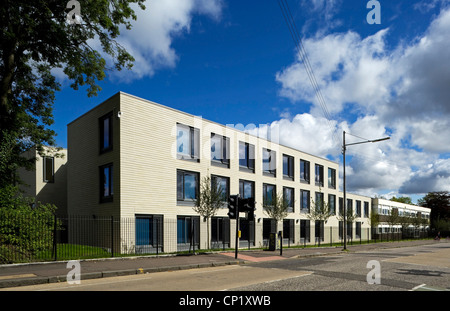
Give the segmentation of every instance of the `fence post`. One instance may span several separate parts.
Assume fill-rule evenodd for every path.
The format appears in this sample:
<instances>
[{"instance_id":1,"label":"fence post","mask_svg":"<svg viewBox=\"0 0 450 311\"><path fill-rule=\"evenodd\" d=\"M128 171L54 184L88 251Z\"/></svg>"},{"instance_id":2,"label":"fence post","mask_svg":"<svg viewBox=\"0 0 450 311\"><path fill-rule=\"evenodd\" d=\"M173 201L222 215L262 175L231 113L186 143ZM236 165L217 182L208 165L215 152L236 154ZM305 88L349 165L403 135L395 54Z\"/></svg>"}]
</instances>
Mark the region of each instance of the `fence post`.
<instances>
[{"instance_id":1,"label":"fence post","mask_svg":"<svg viewBox=\"0 0 450 311\"><path fill-rule=\"evenodd\" d=\"M54 226L53 243L54 261L57 261L57 217L55 213L54 216Z\"/></svg>"},{"instance_id":2,"label":"fence post","mask_svg":"<svg viewBox=\"0 0 450 311\"><path fill-rule=\"evenodd\" d=\"M114 257L114 220L112 215L111 218L111 256Z\"/></svg>"}]
</instances>

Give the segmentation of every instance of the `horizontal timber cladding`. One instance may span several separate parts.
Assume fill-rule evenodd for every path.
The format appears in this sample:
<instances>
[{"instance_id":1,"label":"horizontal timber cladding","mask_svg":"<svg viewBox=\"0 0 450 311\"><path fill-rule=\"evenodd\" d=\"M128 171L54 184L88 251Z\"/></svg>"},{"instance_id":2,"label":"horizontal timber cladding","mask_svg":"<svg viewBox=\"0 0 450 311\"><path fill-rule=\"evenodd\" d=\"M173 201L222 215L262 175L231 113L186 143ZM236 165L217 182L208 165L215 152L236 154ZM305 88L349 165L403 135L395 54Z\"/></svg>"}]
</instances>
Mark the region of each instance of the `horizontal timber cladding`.
<instances>
[{"instance_id":1,"label":"horizontal timber cladding","mask_svg":"<svg viewBox=\"0 0 450 311\"><path fill-rule=\"evenodd\" d=\"M221 176L229 179L229 194L239 194L239 182L243 180L253 182L256 205L255 220L261 225L254 226L255 230L262 230L262 219L269 218L262 208L263 184L275 185L276 192L281 193L284 187L293 188L294 206L287 216L297 225L300 219L308 219L307 214L300 212L301 190L309 190L311 202L315 200L317 192L323 193L325 202L331 194L336 197L336 211L338 199L342 194L339 190L339 164L238 130L244 126L232 125L226 126L136 97L120 92L85 114L68 125L69 155L69 212L73 214L104 215L112 214L123 217L135 217L135 215L163 215L164 219L176 220L178 216L199 216L192 210L192 204L181 204L177 199L177 171L196 172L200 181L207 175ZM177 153L178 126L186 128L194 136L198 134L198 148L195 152L197 157L190 159L180 159ZM111 202L99 202L99 167L112 162L114 169L114 196ZM99 153L99 118L113 111L113 148L106 153ZM227 150L230 160L226 165L211 160L211 138L214 134L226 138ZM239 165L239 142L247 143L254 146L255 161L253 171ZM283 155L293 157L293 176L283 176ZM309 183L300 180L300 159L309 162ZM262 172L265 166L262 156L266 154L271 154L270 174ZM370 203L370 197L347 194L348 198ZM202 219L200 226L200 240L206 239L207 230ZM262 233L255 232L253 245L260 245L262 241ZM300 229L296 225L292 233L294 242L300 239ZM328 187L328 168L334 173L335 181ZM322 172L319 186L315 181L316 163L319 167L318 172ZM328 220L328 225L338 226L339 221L335 215ZM222 208L217 213L216 217L227 217L228 209ZM362 228L369 228L369 223L367 218L361 218ZM234 235L235 222L231 221L229 231ZM284 228L280 221L278 228Z\"/></svg>"}]
</instances>

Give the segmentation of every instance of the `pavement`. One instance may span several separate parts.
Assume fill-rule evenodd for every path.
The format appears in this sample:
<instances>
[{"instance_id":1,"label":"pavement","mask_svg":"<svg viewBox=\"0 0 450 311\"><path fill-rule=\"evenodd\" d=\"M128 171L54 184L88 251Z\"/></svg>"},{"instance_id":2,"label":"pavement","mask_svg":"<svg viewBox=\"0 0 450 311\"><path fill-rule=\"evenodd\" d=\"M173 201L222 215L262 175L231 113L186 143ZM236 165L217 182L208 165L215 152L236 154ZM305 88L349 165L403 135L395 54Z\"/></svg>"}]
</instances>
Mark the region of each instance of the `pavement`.
<instances>
[{"instance_id":1,"label":"pavement","mask_svg":"<svg viewBox=\"0 0 450 311\"><path fill-rule=\"evenodd\" d=\"M187 269L192 269L228 265L238 265L266 261L340 254L351 252L367 251L386 248L407 247L438 243L440 241L428 240L418 240L415 241L383 242L379 243L347 245L347 251L343 251L342 246L330 247L283 248L281 255L279 250L273 251L240 249L236 260L234 251L222 252L211 252L192 255L163 255L127 257L85 260L79 260L81 280L97 278L103 278L117 276L180 270ZM67 274L74 270L74 266L68 265L68 261L58 261L56 262L48 262L0 265L0 288L5 288L67 281Z\"/></svg>"}]
</instances>

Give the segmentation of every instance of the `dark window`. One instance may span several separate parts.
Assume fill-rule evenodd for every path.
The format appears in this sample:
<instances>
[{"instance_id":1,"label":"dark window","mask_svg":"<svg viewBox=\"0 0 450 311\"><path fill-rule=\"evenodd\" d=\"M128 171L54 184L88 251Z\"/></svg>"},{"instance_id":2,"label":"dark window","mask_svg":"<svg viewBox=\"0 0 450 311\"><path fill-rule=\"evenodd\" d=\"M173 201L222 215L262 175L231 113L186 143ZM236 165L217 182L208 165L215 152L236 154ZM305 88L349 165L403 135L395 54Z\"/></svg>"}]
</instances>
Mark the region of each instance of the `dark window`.
<instances>
[{"instance_id":1,"label":"dark window","mask_svg":"<svg viewBox=\"0 0 450 311\"><path fill-rule=\"evenodd\" d=\"M239 193L241 198L245 199L250 198L254 198L254 182L252 181L240 180L239 183Z\"/></svg>"},{"instance_id":2,"label":"dark window","mask_svg":"<svg viewBox=\"0 0 450 311\"><path fill-rule=\"evenodd\" d=\"M182 216L177 216L177 241L178 251L189 250L194 247L198 248L200 239L200 217Z\"/></svg>"},{"instance_id":3,"label":"dark window","mask_svg":"<svg viewBox=\"0 0 450 311\"><path fill-rule=\"evenodd\" d=\"M248 143L240 142L239 143L239 163L240 169L249 170L254 173L255 163L255 149L254 145Z\"/></svg>"},{"instance_id":4,"label":"dark window","mask_svg":"<svg viewBox=\"0 0 450 311\"><path fill-rule=\"evenodd\" d=\"M324 194L320 192L316 192L315 195L315 208L321 208L323 207L325 202L324 201Z\"/></svg>"},{"instance_id":5,"label":"dark window","mask_svg":"<svg viewBox=\"0 0 450 311\"><path fill-rule=\"evenodd\" d=\"M303 242L305 243L310 241L310 221L308 220L300 220L300 234L301 242Z\"/></svg>"},{"instance_id":6,"label":"dark window","mask_svg":"<svg viewBox=\"0 0 450 311\"><path fill-rule=\"evenodd\" d=\"M103 202L108 202L112 201L113 197L113 164L106 164L108 165L101 166L100 169L100 201Z\"/></svg>"},{"instance_id":7,"label":"dark window","mask_svg":"<svg viewBox=\"0 0 450 311\"><path fill-rule=\"evenodd\" d=\"M276 152L268 149L263 148L263 173L267 175L274 176L275 178L276 174Z\"/></svg>"},{"instance_id":8,"label":"dark window","mask_svg":"<svg viewBox=\"0 0 450 311\"><path fill-rule=\"evenodd\" d=\"M106 152L107 151L112 150L113 144L113 116L112 112L111 112L99 119L100 137L100 153Z\"/></svg>"},{"instance_id":9,"label":"dark window","mask_svg":"<svg viewBox=\"0 0 450 311\"><path fill-rule=\"evenodd\" d=\"M224 202L228 200L229 192L229 179L228 177L214 176L214 174L211 178L211 187L217 187L217 189L221 191L222 202L223 200Z\"/></svg>"},{"instance_id":10,"label":"dark window","mask_svg":"<svg viewBox=\"0 0 450 311\"><path fill-rule=\"evenodd\" d=\"M364 202L364 217L367 217L365 218L369 217L369 202Z\"/></svg>"},{"instance_id":11,"label":"dark window","mask_svg":"<svg viewBox=\"0 0 450 311\"><path fill-rule=\"evenodd\" d=\"M315 164L315 182L316 186L322 186L323 188L324 182L324 169L322 165Z\"/></svg>"},{"instance_id":12,"label":"dark window","mask_svg":"<svg viewBox=\"0 0 450 311\"><path fill-rule=\"evenodd\" d=\"M336 170L331 168L328 168L328 187L334 189L336 189Z\"/></svg>"},{"instance_id":13,"label":"dark window","mask_svg":"<svg viewBox=\"0 0 450 311\"><path fill-rule=\"evenodd\" d=\"M356 201L356 213L357 217L361 217L361 201L357 200Z\"/></svg>"},{"instance_id":14,"label":"dark window","mask_svg":"<svg viewBox=\"0 0 450 311\"><path fill-rule=\"evenodd\" d=\"M219 135L212 133L211 136L211 160L213 164L216 163L224 166L229 167L230 159L229 153L230 147L230 141L227 137Z\"/></svg>"},{"instance_id":15,"label":"dark window","mask_svg":"<svg viewBox=\"0 0 450 311\"><path fill-rule=\"evenodd\" d=\"M288 204L288 212L294 212L294 190L293 188L285 187L284 186L283 191L284 200L286 200Z\"/></svg>"},{"instance_id":16,"label":"dark window","mask_svg":"<svg viewBox=\"0 0 450 311\"><path fill-rule=\"evenodd\" d=\"M44 182L53 183L54 181L54 158L52 157L44 157L43 160L43 180Z\"/></svg>"},{"instance_id":17,"label":"dark window","mask_svg":"<svg viewBox=\"0 0 450 311\"><path fill-rule=\"evenodd\" d=\"M267 184L263 184L263 199L264 205L271 205L273 201L273 199L276 195L276 187L275 185Z\"/></svg>"},{"instance_id":18,"label":"dark window","mask_svg":"<svg viewBox=\"0 0 450 311\"><path fill-rule=\"evenodd\" d=\"M177 157L178 159L199 161L199 154L200 146L199 148L200 140L200 132L198 129L181 124L177 124Z\"/></svg>"},{"instance_id":19,"label":"dark window","mask_svg":"<svg viewBox=\"0 0 450 311\"><path fill-rule=\"evenodd\" d=\"M305 160L300 160L300 181L305 183L309 183L310 181L310 162Z\"/></svg>"},{"instance_id":20,"label":"dark window","mask_svg":"<svg viewBox=\"0 0 450 311\"><path fill-rule=\"evenodd\" d=\"M336 214L336 196L331 194L329 194L328 197L328 203L330 211L331 214L334 215Z\"/></svg>"},{"instance_id":21,"label":"dark window","mask_svg":"<svg viewBox=\"0 0 450 311\"><path fill-rule=\"evenodd\" d=\"M177 201L183 201L192 202L197 199L199 188L199 173L180 170L177 170Z\"/></svg>"},{"instance_id":22,"label":"dark window","mask_svg":"<svg viewBox=\"0 0 450 311\"><path fill-rule=\"evenodd\" d=\"M309 213L310 211L310 192L306 190L301 190L301 199L300 212L303 213Z\"/></svg>"},{"instance_id":23,"label":"dark window","mask_svg":"<svg viewBox=\"0 0 450 311\"><path fill-rule=\"evenodd\" d=\"M283 177L292 180L294 180L294 157L287 155L283 155Z\"/></svg>"}]
</instances>

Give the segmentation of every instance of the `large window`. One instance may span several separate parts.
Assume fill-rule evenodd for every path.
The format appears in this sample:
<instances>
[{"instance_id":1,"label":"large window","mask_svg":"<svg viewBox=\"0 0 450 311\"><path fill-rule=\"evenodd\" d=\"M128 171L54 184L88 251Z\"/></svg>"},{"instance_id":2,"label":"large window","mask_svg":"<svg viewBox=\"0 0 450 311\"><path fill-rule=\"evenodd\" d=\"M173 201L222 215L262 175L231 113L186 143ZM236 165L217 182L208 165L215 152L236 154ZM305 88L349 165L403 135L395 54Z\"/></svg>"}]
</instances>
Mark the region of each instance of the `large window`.
<instances>
[{"instance_id":1,"label":"large window","mask_svg":"<svg viewBox=\"0 0 450 311\"><path fill-rule=\"evenodd\" d=\"M113 144L113 130L112 126L113 120L113 116L112 112L111 112L99 119L100 139L100 153L106 152L107 151L112 150Z\"/></svg>"},{"instance_id":2,"label":"large window","mask_svg":"<svg viewBox=\"0 0 450 311\"><path fill-rule=\"evenodd\" d=\"M276 152L268 149L263 148L263 160L262 158L263 164L263 174L272 176L276 177Z\"/></svg>"},{"instance_id":3,"label":"large window","mask_svg":"<svg viewBox=\"0 0 450 311\"><path fill-rule=\"evenodd\" d=\"M212 175L211 179L211 183L212 183L211 187L217 187L218 190L221 190L221 197L224 202L228 200L229 194L229 178L227 177L218 176Z\"/></svg>"},{"instance_id":4,"label":"large window","mask_svg":"<svg viewBox=\"0 0 450 311\"><path fill-rule=\"evenodd\" d=\"M300 181L304 183L310 183L310 162L305 160L300 160Z\"/></svg>"},{"instance_id":5,"label":"large window","mask_svg":"<svg viewBox=\"0 0 450 311\"><path fill-rule=\"evenodd\" d=\"M328 187L334 189L336 189L336 170L331 168L328 168Z\"/></svg>"},{"instance_id":6,"label":"large window","mask_svg":"<svg viewBox=\"0 0 450 311\"><path fill-rule=\"evenodd\" d=\"M309 213L310 211L310 192L307 190L301 190L301 199L300 212L303 213Z\"/></svg>"},{"instance_id":7,"label":"large window","mask_svg":"<svg viewBox=\"0 0 450 311\"><path fill-rule=\"evenodd\" d=\"M182 216L177 216L177 245L178 251L190 250L195 247L198 248L200 239L200 217Z\"/></svg>"},{"instance_id":8,"label":"large window","mask_svg":"<svg viewBox=\"0 0 450 311\"><path fill-rule=\"evenodd\" d=\"M328 197L328 201L329 209L331 214L334 215L336 214L336 196L332 194L329 194Z\"/></svg>"},{"instance_id":9,"label":"large window","mask_svg":"<svg viewBox=\"0 0 450 311\"><path fill-rule=\"evenodd\" d=\"M211 136L211 160L213 164L217 164L229 167L230 159L229 153L230 147L230 141L227 137L219 135L212 133Z\"/></svg>"},{"instance_id":10,"label":"large window","mask_svg":"<svg viewBox=\"0 0 450 311\"><path fill-rule=\"evenodd\" d=\"M322 165L316 164L315 165L315 182L316 186L320 186L323 187L324 183L324 168Z\"/></svg>"},{"instance_id":11,"label":"large window","mask_svg":"<svg viewBox=\"0 0 450 311\"><path fill-rule=\"evenodd\" d=\"M199 188L199 173L181 170L177 170L177 202L192 202L197 199Z\"/></svg>"},{"instance_id":12,"label":"large window","mask_svg":"<svg viewBox=\"0 0 450 311\"><path fill-rule=\"evenodd\" d=\"M271 205L275 196L276 196L276 186L271 184L263 184L263 199L264 205Z\"/></svg>"},{"instance_id":13,"label":"large window","mask_svg":"<svg viewBox=\"0 0 450 311\"><path fill-rule=\"evenodd\" d=\"M357 217L361 217L361 201L357 200L356 201L356 215Z\"/></svg>"},{"instance_id":14,"label":"large window","mask_svg":"<svg viewBox=\"0 0 450 311\"><path fill-rule=\"evenodd\" d=\"M100 169L100 201L103 202L108 202L112 201L114 192L113 189L113 164L106 164L108 165L101 166Z\"/></svg>"},{"instance_id":15,"label":"large window","mask_svg":"<svg viewBox=\"0 0 450 311\"><path fill-rule=\"evenodd\" d=\"M241 170L248 170L252 172L254 172L255 166L255 149L254 145L240 141L239 144L239 165Z\"/></svg>"},{"instance_id":16,"label":"large window","mask_svg":"<svg viewBox=\"0 0 450 311\"><path fill-rule=\"evenodd\" d=\"M240 198L246 199L249 198L254 198L254 183L253 181L241 180L239 182L239 190Z\"/></svg>"},{"instance_id":17,"label":"large window","mask_svg":"<svg viewBox=\"0 0 450 311\"><path fill-rule=\"evenodd\" d=\"M177 155L178 159L192 160L199 161L200 139L199 130L195 128L180 124L177 124Z\"/></svg>"},{"instance_id":18,"label":"large window","mask_svg":"<svg viewBox=\"0 0 450 311\"><path fill-rule=\"evenodd\" d=\"M283 154L283 176L285 179L294 180L294 157L287 155Z\"/></svg>"},{"instance_id":19,"label":"large window","mask_svg":"<svg viewBox=\"0 0 450 311\"><path fill-rule=\"evenodd\" d=\"M52 157L44 157L43 160L43 180L44 182L53 183L54 181L54 158Z\"/></svg>"},{"instance_id":20,"label":"large window","mask_svg":"<svg viewBox=\"0 0 450 311\"><path fill-rule=\"evenodd\" d=\"M364 202L364 217L368 218L369 216L369 202Z\"/></svg>"},{"instance_id":21,"label":"large window","mask_svg":"<svg viewBox=\"0 0 450 311\"><path fill-rule=\"evenodd\" d=\"M323 207L325 203L324 198L324 194L321 192L315 192L315 204L314 208L321 208Z\"/></svg>"},{"instance_id":22,"label":"large window","mask_svg":"<svg viewBox=\"0 0 450 311\"><path fill-rule=\"evenodd\" d=\"M284 187L283 190L283 195L284 199L288 204L288 212L294 212L294 189L289 187Z\"/></svg>"}]
</instances>

